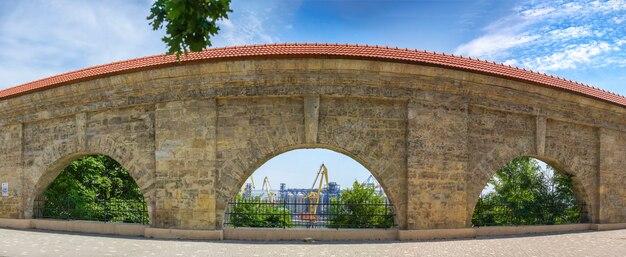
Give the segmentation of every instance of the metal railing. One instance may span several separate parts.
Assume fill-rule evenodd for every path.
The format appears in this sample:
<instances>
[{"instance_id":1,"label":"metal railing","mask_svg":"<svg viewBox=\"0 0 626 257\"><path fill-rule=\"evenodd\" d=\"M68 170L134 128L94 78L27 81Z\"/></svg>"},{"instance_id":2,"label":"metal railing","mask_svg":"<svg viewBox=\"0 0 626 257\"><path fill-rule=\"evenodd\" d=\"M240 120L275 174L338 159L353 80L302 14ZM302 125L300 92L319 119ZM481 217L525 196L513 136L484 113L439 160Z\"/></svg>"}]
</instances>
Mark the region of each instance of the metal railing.
<instances>
[{"instance_id":1,"label":"metal railing","mask_svg":"<svg viewBox=\"0 0 626 257\"><path fill-rule=\"evenodd\" d=\"M306 199L271 201L265 199L254 198L250 199L240 199L229 202L225 215L225 227L255 227L278 228L300 228L323 229L360 228L379 228L384 229L396 227L394 220L394 212L393 205L387 201L356 203L348 203L334 200L312 206Z\"/></svg>"},{"instance_id":2,"label":"metal railing","mask_svg":"<svg viewBox=\"0 0 626 257\"><path fill-rule=\"evenodd\" d=\"M75 220L83 220L107 222L132 223L149 224L149 217L146 203L144 201L115 199L100 199L93 201L86 201L78 199L69 198L59 199L47 199L44 197L39 197L35 199L34 214L34 219L52 219Z\"/></svg>"},{"instance_id":3,"label":"metal railing","mask_svg":"<svg viewBox=\"0 0 626 257\"><path fill-rule=\"evenodd\" d=\"M556 202L552 201L544 202L540 203L536 202L520 202L516 203L499 201L480 198L476 206L472 218L472 222L474 226L513 226L536 225L549 225L572 224L583 223L587 222L587 215L585 203Z\"/></svg>"}]
</instances>

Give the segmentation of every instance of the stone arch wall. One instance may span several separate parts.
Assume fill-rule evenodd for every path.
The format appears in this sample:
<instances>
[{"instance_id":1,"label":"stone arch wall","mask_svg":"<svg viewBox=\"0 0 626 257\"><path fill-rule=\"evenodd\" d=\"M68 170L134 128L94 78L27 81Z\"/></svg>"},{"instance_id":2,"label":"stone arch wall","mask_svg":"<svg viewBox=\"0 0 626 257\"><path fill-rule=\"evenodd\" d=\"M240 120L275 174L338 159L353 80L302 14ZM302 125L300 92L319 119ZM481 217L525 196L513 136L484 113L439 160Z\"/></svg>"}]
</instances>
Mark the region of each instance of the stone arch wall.
<instances>
[{"instance_id":1,"label":"stone arch wall","mask_svg":"<svg viewBox=\"0 0 626 257\"><path fill-rule=\"evenodd\" d=\"M576 199L584 204L582 212L588 215L582 220L585 222L592 222L594 218L598 218L596 198L597 188L583 181L591 179L593 178L585 177L589 173L582 167L575 165L568 164L569 160L565 159L555 159L548 156L529 156L542 161L552 167L558 174L569 176L572 180L573 188L573 192Z\"/></svg>"},{"instance_id":2,"label":"stone arch wall","mask_svg":"<svg viewBox=\"0 0 626 257\"><path fill-rule=\"evenodd\" d=\"M517 156L535 156L549 161L575 177L592 207L593 222L626 222L624 183L626 176L626 108L614 101L609 102L518 77L416 62L362 57L294 55L213 59L177 65L152 66L68 82L0 100L0 179L11 183L11 197L0 198L0 217L23 217L39 179L49 165L66 163L65 157L91 153L103 153L115 158L131 171L147 197L152 197L152 227L187 229L215 229L221 226L220 210L225 209L225 201L252 170L269 156L296 147L321 146L340 150L366 164L393 197L402 229L467 228L476 198L493 172Z\"/></svg>"},{"instance_id":3,"label":"stone arch wall","mask_svg":"<svg viewBox=\"0 0 626 257\"><path fill-rule=\"evenodd\" d=\"M241 159L235 160L231 160L228 162L243 163L247 163L250 165L242 171L242 178L234 185L229 185L229 190L219 197L223 201L231 200L238 192L244 184L247 179L261 166L268 161L277 156L293 150L306 149L324 149L333 151L337 153L345 155L351 158L363 166L378 180L383 180L382 174L376 172L370 168L376 166L375 163L368 163L358 156L356 156L344 149L334 146L319 144L303 144L301 145L294 145L283 148L269 154L263 156L259 159L255 161ZM393 192L396 194L391 194L387 193L391 202L395 204L396 201L401 202L401 199L398 199L397 190L393 190L392 188L396 188L403 185L391 184L389 185L384 182L379 182L385 192ZM403 224L397 222L403 222L402 216L405 215L403 211L396 208L395 219L397 224ZM222 215L226 210L225 208L216 210L218 215Z\"/></svg>"},{"instance_id":4,"label":"stone arch wall","mask_svg":"<svg viewBox=\"0 0 626 257\"><path fill-rule=\"evenodd\" d=\"M595 196L590 193L596 190L582 182L587 178L583 177L585 172L580 170L580 167L573 165L566 165L567 160L559 160L544 156L539 156L528 153L521 153L513 148L504 146L505 147L496 147L497 151L492 151L488 156L483 159L483 164L477 165L472 173L476 175L476 178L471 180L468 189L468 200L467 211L468 215L467 220L468 224L471 224L472 214L481 193L489 180L494 176L497 171L517 157L529 157L537 159L551 166L557 172L571 177L573 185L574 194L577 200L581 201L585 204L583 212L587 214L586 220L590 221L597 215L594 211L595 202L594 204ZM501 151L505 154L496 153Z\"/></svg>"},{"instance_id":5,"label":"stone arch wall","mask_svg":"<svg viewBox=\"0 0 626 257\"><path fill-rule=\"evenodd\" d=\"M154 206L154 191L152 183L153 178L148 171L148 167L142 166L141 156L136 155L136 151L118 139L105 136L100 136L90 141L89 146L82 150L64 148L60 149L54 144L46 147L44 154L39 156L33 160L33 164L30 168L32 174L36 174L31 178L33 187L31 191L25 199L25 217L32 217L35 198L44 193L49 186L58 176L68 164L84 156L102 154L111 157L123 166L133 178L140 189L148 206L148 213L152 222Z\"/></svg>"},{"instance_id":6,"label":"stone arch wall","mask_svg":"<svg viewBox=\"0 0 626 257\"><path fill-rule=\"evenodd\" d=\"M495 174L502 167L515 158L522 156L524 151L519 149L506 146L501 146L499 147L495 147L490 151L484 155L482 159L474 164L471 164L470 176L474 177L468 181L467 194L467 215L466 219L467 224L471 224L472 215L481 193L487 184L487 183Z\"/></svg>"},{"instance_id":7,"label":"stone arch wall","mask_svg":"<svg viewBox=\"0 0 626 257\"><path fill-rule=\"evenodd\" d=\"M49 185L60 173L68 163L82 156L92 154L102 154L112 157L127 169L141 190L148 205L151 220L155 209L154 202L154 171L153 143L151 147L149 139L154 138L153 121L153 115L150 107L132 107L134 108L116 109L89 113L83 112L73 115L35 121L23 124L22 129L23 138L21 144L23 153L22 196L24 218L32 217L34 198L44 192Z\"/></svg>"},{"instance_id":8,"label":"stone arch wall","mask_svg":"<svg viewBox=\"0 0 626 257\"><path fill-rule=\"evenodd\" d=\"M250 165L244 168L241 173L242 175L241 180L237 181L237 184L233 185L229 185L229 190L224 193L223 198L227 198L230 199L237 194L246 181L257 169L270 160L280 155L294 150L309 149L323 149L332 151L349 157L363 166L369 171L371 166L371 165L365 162L357 156L355 156L343 149L334 146L318 144L298 144L279 149L271 153L262 156L257 160L244 160L237 157L237 160L231 160L226 162L247 163ZM380 174L371 173L377 178L380 178Z\"/></svg>"},{"instance_id":9,"label":"stone arch wall","mask_svg":"<svg viewBox=\"0 0 626 257\"><path fill-rule=\"evenodd\" d=\"M346 154L367 167L383 186L393 202L396 210L396 218L400 227L405 226L406 190L405 135L406 103L402 101L367 99L318 98L319 108L316 112L317 118L314 123L316 137L307 143L304 115L307 111L304 98L295 97L269 100L265 99L248 100L244 99L229 99L218 102L217 136L218 176L216 187L217 207L216 205L217 226L221 226L227 201L232 198L251 174L266 161L283 152L295 149L320 147ZM275 108L282 110L280 116L274 113ZM224 112L230 114L219 116Z\"/></svg>"},{"instance_id":10,"label":"stone arch wall","mask_svg":"<svg viewBox=\"0 0 626 257\"><path fill-rule=\"evenodd\" d=\"M597 219L597 193L596 174L592 171L598 169L597 148L597 131L593 127L547 119L544 117L509 113L481 108L472 108L470 112L470 166L467 190L467 224L471 224L471 216L481 192L498 170L515 158L525 156L538 159L553 167L556 171L571 176L574 187L574 192L578 200L584 202L589 221Z\"/></svg>"},{"instance_id":11,"label":"stone arch wall","mask_svg":"<svg viewBox=\"0 0 626 257\"><path fill-rule=\"evenodd\" d=\"M351 98L330 98L321 98L320 103L318 142L325 145L333 145L344 150L361 162L369 165L364 165L377 179L385 189L387 194L393 202L396 213L396 220L399 228L406 228L407 202L407 114L407 101L395 99L373 99Z\"/></svg>"},{"instance_id":12,"label":"stone arch wall","mask_svg":"<svg viewBox=\"0 0 626 257\"><path fill-rule=\"evenodd\" d=\"M587 209L589 222L600 222L599 203L600 187L601 167L600 142L599 138L603 135L597 127L587 124L580 124L567 121L551 119L547 119L546 124L545 148L543 152L535 155L538 158L544 160L558 170L571 176L574 187L574 192L579 200L584 201ZM626 167L621 168L626 172Z\"/></svg>"}]
</instances>

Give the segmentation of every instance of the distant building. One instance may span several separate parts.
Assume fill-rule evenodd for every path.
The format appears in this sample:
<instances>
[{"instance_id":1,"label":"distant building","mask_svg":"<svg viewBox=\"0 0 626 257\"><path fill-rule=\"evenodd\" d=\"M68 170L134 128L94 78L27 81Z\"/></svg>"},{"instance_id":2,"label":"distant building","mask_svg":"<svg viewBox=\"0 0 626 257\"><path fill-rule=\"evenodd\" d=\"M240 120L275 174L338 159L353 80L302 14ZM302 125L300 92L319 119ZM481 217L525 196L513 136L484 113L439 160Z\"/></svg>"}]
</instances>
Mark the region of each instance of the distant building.
<instances>
[{"instance_id":1,"label":"distant building","mask_svg":"<svg viewBox=\"0 0 626 257\"><path fill-rule=\"evenodd\" d=\"M276 193L275 202L287 202L286 206L292 214L296 220L300 219L299 215L312 212L309 210L310 206L308 195L312 192L317 192L317 189L303 188L288 188L286 183L280 183L279 190L273 192ZM316 213L321 214L328 213L330 203L332 198L340 198L341 194L341 186L336 182L329 182L328 186L323 187ZM243 197L249 199L253 197L259 197L263 200L267 200L267 195L265 191L261 190L253 190L251 183L247 183L244 188L243 193ZM369 179L361 184L375 188L376 195L377 194L385 197L385 201L388 201L387 198L379 184L374 179Z\"/></svg>"},{"instance_id":2,"label":"distant building","mask_svg":"<svg viewBox=\"0 0 626 257\"><path fill-rule=\"evenodd\" d=\"M246 183L245 186L243 194L243 198L246 199L252 198L253 194L253 188L251 183Z\"/></svg>"}]
</instances>

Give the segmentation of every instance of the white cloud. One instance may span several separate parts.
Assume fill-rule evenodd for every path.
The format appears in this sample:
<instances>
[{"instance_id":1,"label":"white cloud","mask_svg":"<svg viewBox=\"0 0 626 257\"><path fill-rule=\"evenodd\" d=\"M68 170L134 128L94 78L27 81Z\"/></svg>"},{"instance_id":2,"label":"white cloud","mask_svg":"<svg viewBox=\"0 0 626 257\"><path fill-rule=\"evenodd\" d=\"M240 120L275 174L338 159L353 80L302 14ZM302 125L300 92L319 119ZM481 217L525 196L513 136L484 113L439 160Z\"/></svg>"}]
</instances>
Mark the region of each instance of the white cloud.
<instances>
[{"instance_id":1,"label":"white cloud","mask_svg":"<svg viewBox=\"0 0 626 257\"><path fill-rule=\"evenodd\" d=\"M0 65L0 90L10 87L25 83L26 82L38 79L55 75L61 72L57 70L43 69L39 69L32 66L21 64L13 64L6 62L2 62Z\"/></svg>"},{"instance_id":2,"label":"white cloud","mask_svg":"<svg viewBox=\"0 0 626 257\"><path fill-rule=\"evenodd\" d=\"M626 58L626 53L621 49L626 42L614 38L624 38L626 32L621 26L614 26L625 20L626 0L611 0L601 1L579 0L547 1L533 1L529 0L516 7L515 12L487 26L484 33L464 44L459 45L456 49L457 54L466 55L503 62L508 65L518 66L541 71L551 71L592 67L597 67L611 63L622 63L618 61Z\"/></svg>"},{"instance_id":3,"label":"white cloud","mask_svg":"<svg viewBox=\"0 0 626 257\"><path fill-rule=\"evenodd\" d=\"M516 59L510 59L503 62L504 65L515 66L519 66L519 61Z\"/></svg>"},{"instance_id":4,"label":"white cloud","mask_svg":"<svg viewBox=\"0 0 626 257\"><path fill-rule=\"evenodd\" d=\"M272 43L279 42L280 39L278 31L292 28L290 21L290 17L300 5L303 0L292 0L288 1L276 0L266 0L262 1L233 1L230 8L235 11L229 14L229 19L218 22L221 28L220 32L213 40L214 46L220 47L225 46Z\"/></svg>"},{"instance_id":5,"label":"white cloud","mask_svg":"<svg viewBox=\"0 0 626 257\"><path fill-rule=\"evenodd\" d=\"M129 2L120 0L103 2L93 1L18 1L6 4L4 10L0 10L0 46L3 50L0 54L0 68L1 72L0 89L8 87L64 72L125 59L160 53L164 52L164 43L160 42L161 32L153 32L146 19L149 11L149 3Z\"/></svg>"},{"instance_id":6,"label":"white cloud","mask_svg":"<svg viewBox=\"0 0 626 257\"><path fill-rule=\"evenodd\" d=\"M216 43L217 46L235 45L244 45L264 43L273 43L279 40L278 38L269 33L265 28L268 17L263 17L252 11L247 11L244 15L240 15L237 19L233 20L233 19L221 21L219 23L221 30Z\"/></svg>"},{"instance_id":7,"label":"white cloud","mask_svg":"<svg viewBox=\"0 0 626 257\"><path fill-rule=\"evenodd\" d=\"M532 58L527 58L521 61L521 64L525 67L540 71L550 71L577 68L577 65L586 64L593 64L594 60L593 58L607 52L615 51L619 49L609 43L603 42L593 42L588 44L574 45L567 46L564 50L557 52L547 56L543 56Z\"/></svg>"},{"instance_id":8,"label":"white cloud","mask_svg":"<svg viewBox=\"0 0 626 257\"><path fill-rule=\"evenodd\" d=\"M486 33L479 37L459 46L455 50L455 54L464 55L487 59L493 59L505 57L508 50L517 46L525 44L539 39L541 36L523 32L526 27L535 22L535 18L522 17L518 16L510 16L499 20L490 24L484 29Z\"/></svg>"},{"instance_id":9,"label":"white cloud","mask_svg":"<svg viewBox=\"0 0 626 257\"><path fill-rule=\"evenodd\" d=\"M590 27L591 26L578 26L574 27L570 27L563 29L559 29L553 30L548 32L551 36L561 40L572 38L575 38L591 36L592 34Z\"/></svg>"},{"instance_id":10,"label":"white cloud","mask_svg":"<svg viewBox=\"0 0 626 257\"><path fill-rule=\"evenodd\" d=\"M565 3L562 7L564 8L560 9L564 11L564 12L571 13L578 12L583 8L580 4L573 2L571 3Z\"/></svg>"},{"instance_id":11,"label":"white cloud","mask_svg":"<svg viewBox=\"0 0 626 257\"><path fill-rule=\"evenodd\" d=\"M517 35L504 33L502 34L496 34L488 35L478 38L458 47L455 53L461 55L466 55L484 58L490 58L497 57L497 55L504 51L514 47L520 45L536 40L541 36L533 35Z\"/></svg>"},{"instance_id":12,"label":"white cloud","mask_svg":"<svg viewBox=\"0 0 626 257\"><path fill-rule=\"evenodd\" d=\"M590 7L594 9L594 10L606 12L609 11L614 11L625 10L626 8L626 1L622 0L615 0L601 1L597 0L590 3Z\"/></svg>"},{"instance_id":13,"label":"white cloud","mask_svg":"<svg viewBox=\"0 0 626 257\"><path fill-rule=\"evenodd\" d=\"M551 7L547 7L545 8L531 9L525 10L521 12L522 15L528 17L538 17L547 15L553 13L555 10L556 9Z\"/></svg>"},{"instance_id":14,"label":"white cloud","mask_svg":"<svg viewBox=\"0 0 626 257\"><path fill-rule=\"evenodd\" d=\"M164 31L153 31L146 18L153 0L135 1L118 0L102 1L78 1L64 0L46 1L22 0L3 2L0 11L0 55L0 88L1 89L65 72L121 60L162 53L166 51L166 45L161 41ZM221 30L212 40L214 46L223 46L278 42L279 38L275 28L283 28L290 16L303 0L291 0L287 2L280 0L253 1L245 0L234 0L230 7L235 11L229 14L229 20L220 21Z\"/></svg>"}]
</instances>

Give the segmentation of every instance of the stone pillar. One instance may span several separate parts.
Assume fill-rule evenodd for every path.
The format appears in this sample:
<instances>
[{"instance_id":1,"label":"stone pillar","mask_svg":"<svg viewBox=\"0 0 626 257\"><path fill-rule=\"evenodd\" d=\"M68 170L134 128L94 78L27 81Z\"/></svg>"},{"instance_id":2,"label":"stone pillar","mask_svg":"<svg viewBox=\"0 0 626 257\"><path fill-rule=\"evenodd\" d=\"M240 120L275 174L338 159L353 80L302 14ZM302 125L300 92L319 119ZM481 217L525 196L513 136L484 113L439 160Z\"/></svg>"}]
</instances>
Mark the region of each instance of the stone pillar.
<instances>
[{"instance_id":1,"label":"stone pillar","mask_svg":"<svg viewBox=\"0 0 626 257\"><path fill-rule=\"evenodd\" d=\"M24 207L23 177L22 158L23 160L22 135L22 124L15 124L17 125L0 126L0 183L8 183L8 196L3 196L0 193L0 218L24 218L23 205Z\"/></svg>"},{"instance_id":2,"label":"stone pillar","mask_svg":"<svg viewBox=\"0 0 626 257\"><path fill-rule=\"evenodd\" d=\"M216 99L207 99L205 100L196 100L161 103L156 105L155 122L155 153L156 167L155 180L156 197L154 226L165 228L194 229L216 229L215 198L214 185L215 181L216 135Z\"/></svg>"},{"instance_id":3,"label":"stone pillar","mask_svg":"<svg viewBox=\"0 0 626 257\"><path fill-rule=\"evenodd\" d=\"M594 222L603 224L612 223L626 223L626 133L608 129L600 129L600 154L599 177L599 193L598 202L599 215L595 215Z\"/></svg>"},{"instance_id":4,"label":"stone pillar","mask_svg":"<svg viewBox=\"0 0 626 257\"><path fill-rule=\"evenodd\" d=\"M83 112L76 115L76 131L77 149L87 149L87 131L86 133L87 127L87 114Z\"/></svg>"},{"instance_id":5,"label":"stone pillar","mask_svg":"<svg viewBox=\"0 0 626 257\"><path fill-rule=\"evenodd\" d=\"M407 180L408 188L407 229L433 229L462 228L467 226L466 193L466 171L468 167L467 137L468 123L468 106L460 99L435 99L431 101L411 100L408 106L407 161L408 173Z\"/></svg>"},{"instance_id":6,"label":"stone pillar","mask_svg":"<svg viewBox=\"0 0 626 257\"><path fill-rule=\"evenodd\" d=\"M304 115L305 127L304 125L305 131L305 142L308 144L317 144L319 122L320 98L319 96L306 96L304 99Z\"/></svg>"},{"instance_id":7,"label":"stone pillar","mask_svg":"<svg viewBox=\"0 0 626 257\"><path fill-rule=\"evenodd\" d=\"M547 118L544 116L537 116L536 119L536 153L538 156L542 156L545 154L546 144L546 130Z\"/></svg>"}]
</instances>

